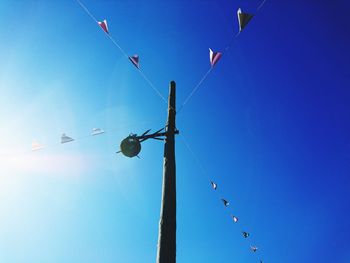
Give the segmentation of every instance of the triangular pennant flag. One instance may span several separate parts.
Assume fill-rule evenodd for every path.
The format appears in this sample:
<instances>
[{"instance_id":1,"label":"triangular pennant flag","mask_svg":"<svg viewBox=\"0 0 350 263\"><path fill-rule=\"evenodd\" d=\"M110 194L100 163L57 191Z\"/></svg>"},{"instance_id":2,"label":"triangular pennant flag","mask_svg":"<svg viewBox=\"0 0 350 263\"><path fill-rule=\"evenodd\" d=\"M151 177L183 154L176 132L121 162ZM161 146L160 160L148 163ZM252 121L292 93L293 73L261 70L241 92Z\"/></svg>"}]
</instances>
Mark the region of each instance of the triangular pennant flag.
<instances>
[{"instance_id":1,"label":"triangular pennant flag","mask_svg":"<svg viewBox=\"0 0 350 263\"><path fill-rule=\"evenodd\" d=\"M101 21L103 22L98 21L98 25L102 28L105 33L109 34L109 32L107 22L106 20Z\"/></svg>"},{"instance_id":2,"label":"triangular pennant flag","mask_svg":"<svg viewBox=\"0 0 350 263\"><path fill-rule=\"evenodd\" d=\"M106 132L102 129L98 128L93 128L92 131L91 135L93 136L98 135L105 133Z\"/></svg>"},{"instance_id":3,"label":"triangular pennant flag","mask_svg":"<svg viewBox=\"0 0 350 263\"><path fill-rule=\"evenodd\" d=\"M133 65L139 69L140 69L139 60L139 56L136 54L130 57L129 56L129 60L133 63Z\"/></svg>"},{"instance_id":4,"label":"triangular pennant flag","mask_svg":"<svg viewBox=\"0 0 350 263\"><path fill-rule=\"evenodd\" d=\"M250 234L248 232L244 232L243 230L242 234L244 238L248 238Z\"/></svg>"},{"instance_id":5,"label":"triangular pennant flag","mask_svg":"<svg viewBox=\"0 0 350 263\"><path fill-rule=\"evenodd\" d=\"M31 149L32 151L36 151L44 148L44 146L39 143L35 140L33 140Z\"/></svg>"},{"instance_id":6,"label":"triangular pennant flag","mask_svg":"<svg viewBox=\"0 0 350 263\"><path fill-rule=\"evenodd\" d=\"M255 15L247 13L243 13L240 8L239 8L237 12L238 19L239 25L239 30L242 31L253 17Z\"/></svg>"},{"instance_id":7,"label":"triangular pennant flag","mask_svg":"<svg viewBox=\"0 0 350 263\"><path fill-rule=\"evenodd\" d=\"M239 219L235 216L233 215L231 215L232 220L236 223L237 223Z\"/></svg>"},{"instance_id":8,"label":"triangular pennant flag","mask_svg":"<svg viewBox=\"0 0 350 263\"><path fill-rule=\"evenodd\" d=\"M258 249L258 247L254 246L250 246L250 250L251 248L252 252L256 252Z\"/></svg>"},{"instance_id":9,"label":"triangular pennant flag","mask_svg":"<svg viewBox=\"0 0 350 263\"><path fill-rule=\"evenodd\" d=\"M62 134L61 139L61 143L64 144L62 143L67 143L73 141L74 141L74 139L70 137L65 134Z\"/></svg>"},{"instance_id":10,"label":"triangular pennant flag","mask_svg":"<svg viewBox=\"0 0 350 263\"><path fill-rule=\"evenodd\" d=\"M217 184L212 181L210 181L211 184L213 189L216 190L217 188Z\"/></svg>"},{"instance_id":11,"label":"triangular pennant flag","mask_svg":"<svg viewBox=\"0 0 350 263\"><path fill-rule=\"evenodd\" d=\"M223 54L219 52L215 52L213 51L209 48L209 53L210 53L209 55L210 59L210 63L212 67L218 62L222 55Z\"/></svg>"},{"instance_id":12,"label":"triangular pennant flag","mask_svg":"<svg viewBox=\"0 0 350 263\"><path fill-rule=\"evenodd\" d=\"M229 206L229 202L227 200L223 199L221 199L225 206L225 207Z\"/></svg>"}]
</instances>

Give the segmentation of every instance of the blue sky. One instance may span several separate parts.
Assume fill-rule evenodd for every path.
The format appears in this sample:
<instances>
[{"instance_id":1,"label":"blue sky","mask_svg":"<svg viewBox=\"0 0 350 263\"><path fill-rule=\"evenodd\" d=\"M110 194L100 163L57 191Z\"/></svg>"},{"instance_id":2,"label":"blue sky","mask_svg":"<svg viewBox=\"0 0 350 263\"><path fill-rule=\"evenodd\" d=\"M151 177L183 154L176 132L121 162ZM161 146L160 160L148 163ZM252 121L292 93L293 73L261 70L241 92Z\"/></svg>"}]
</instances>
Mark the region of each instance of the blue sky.
<instances>
[{"instance_id":1,"label":"blue sky","mask_svg":"<svg viewBox=\"0 0 350 263\"><path fill-rule=\"evenodd\" d=\"M203 84L177 117L177 125L180 132L176 147L178 202L177 258L180 263L204 262L258 262L259 257L270 263L318 262L346 263L350 261L349 242L350 178L350 81L348 73L350 69L348 3L344 1L268 1L227 51ZM140 159L131 159L115 154L121 140L131 132L140 133L150 128L158 129L165 125L166 105L148 85L137 71L79 6L75 1L19 1L1 0L0 5L0 60L0 122L0 262L8 263L117 262L138 263L155 261L160 207L163 144L157 141L144 143ZM163 95L167 97L169 81L175 80L177 84L177 104L178 108L209 67L208 48L222 51L238 29L236 18L237 7L254 14L260 1L125 1L87 1L82 1L99 20L107 19L111 34L129 55L139 54L142 68ZM49 147L39 152L29 152L33 138ZM80 140L69 144L59 145L62 132ZM88 135L95 126L111 132L93 138ZM202 171L182 140L187 141L202 165ZM210 187L207 176L219 184L217 195ZM228 211L240 217L240 224L232 224ZM250 243L259 246L259 255L253 255L249 250ZM231 202L230 209L225 209L220 201L222 196ZM251 232L251 239L243 240L240 230Z\"/></svg>"}]
</instances>

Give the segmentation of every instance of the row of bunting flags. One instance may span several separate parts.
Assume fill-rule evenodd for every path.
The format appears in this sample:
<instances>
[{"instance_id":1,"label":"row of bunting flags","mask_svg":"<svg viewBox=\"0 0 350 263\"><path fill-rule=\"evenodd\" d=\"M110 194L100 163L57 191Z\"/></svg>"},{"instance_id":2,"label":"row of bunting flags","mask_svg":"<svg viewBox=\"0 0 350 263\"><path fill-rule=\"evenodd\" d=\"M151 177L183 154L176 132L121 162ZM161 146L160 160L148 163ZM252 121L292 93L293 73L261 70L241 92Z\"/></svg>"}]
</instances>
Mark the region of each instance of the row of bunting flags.
<instances>
[{"instance_id":1,"label":"row of bunting flags","mask_svg":"<svg viewBox=\"0 0 350 263\"><path fill-rule=\"evenodd\" d=\"M239 33L246 27L249 22L253 17L253 15L248 13L242 12L241 8L239 8L237 12L238 21L239 25ZM214 52L213 50L209 48L209 55L210 63L212 67L219 61L222 56L223 53L221 52Z\"/></svg>"},{"instance_id":2,"label":"row of bunting flags","mask_svg":"<svg viewBox=\"0 0 350 263\"><path fill-rule=\"evenodd\" d=\"M239 25L239 30L240 32L243 30L253 17L253 14L249 14L249 13L242 12L241 8L239 8L237 12L238 19ZM102 29L105 33L109 34L108 24L106 19L102 21L98 21L98 24Z\"/></svg>"},{"instance_id":3,"label":"row of bunting flags","mask_svg":"<svg viewBox=\"0 0 350 263\"><path fill-rule=\"evenodd\" d=\"M46 147L45 146L37 141L38 140L33 140L31 150L33 151L37 151L42 149ZM75 141L75 139L69 136L64 133L63 133L61 137L60 143L63 144ZM103 129L99 128L93 128L90 135L93 136L101 135L102 134L106 132Z\"/></svg>"},{"instance_id":4,"label":"row of bunting flags","mask_svg":"<svg viewBox=\"0 0 350 263\"><path fill-rule=\"evenodd\" d=\"M239 25L239 32L241 32L247 25L253 17L253 15L249 13L242 12L241 8L239 8L237 12L238 21ZM222 56L222 52L216 52L209 48L209 55L210 63L212 67L219 61ZM139 58L140 57L136 54L128 57L132 64L138 69L140 69ZM110 34L106 18L105 20L96 22L98 23L98 24L105 33L109 35Z\"/></svg>"},{"instance_id":5,"label":"row of bunting flags","mask_svg":"<svg viewBox=\"0 0 350 263\"><path fill-rule=\"evenodd\" d=\"M221 198L221 200L225 208L227 208L230 206L230 202L227 199ZM239 217L238 219L237 215L232 215L234 214L230 213L230 216L232 220L235 224L239 222ZM241 231L242 236L244 239L248 239L250 237L250 233L246 231ZM218 187L217 183L213 182L215 181L210 180L210 183L213 190L217 191ZM256 253L258 251L258 247L255 245L250 244L250 250L254 253ZM259 259L260 263L263 263L262 259Z\"/></svg>"},{"instance_id":6,"label":"row of bunting flags","mask_svg":"<svg viewBox=\"0 0 350 263\"><path fill-rule=\"evenodd\" d=\"M80 0L76 0L77 2L82 8L98 25L113 43L133 65L137 68L139 72L146 81L150 86L161 98L167 104L167 99L163 96L159 89L154 85L142 70L140 66L140 59L138 53L131 56L127 54L112 36L111 36L107 20L97 20L94 16L85 6ZM231 44L231 40L229 44L223 51L215 51L209 48L209 61L211 66L208 71L195 86L184 101L181 106L177 112L178 113L182 110L185 105L199 88L217 63L221 59L223 52L227 50ZM239 29L236 37L244 30L254 16L252 13L243 12L241 8L238 8L237 13L238 25ZM258 10L265 4L266 0L262 0L260 4L257 9Z\"/></svg>"},{"instance_id":7,"label":"row of bunting flags","mask_svg":"<svg viewBox=\"0 0 350 263\"><path fill-rule=\"evenodd\" d=\"M132 56L130 56L128 57L131 62L136 68L140 69L139 58L140 57L136 54ZM109 35L109 31L107 21L106 19L102 21L98 21L98 24L105 33Z\"/></svg>"},{"instance_id":8,"label":"row of bunting flags","mask_svg":"<svg viewBox=\"0 0 350 263\"><path fill-rule=\"evenodd\" d=\"M138 54L136 54L129 56L113 38L110 34L108 24L106 18L102 21L98 21L79 0L77 0L81 6L87 13L99 26L103 31L116 46L129 60L138 70L142 76L148 83L151 87L161 98L166 104L167 101L157 87L156 88L146 75L140 68L140 59ZM192 90L184 101L181 106L177 112L178 114L182 110L185 105L195 93L199 88L221 58L223 55L223 51L215 51L209 47L209 59L210 67L208 71L204 75L194 88ZM237 15L239 30L236 37L244 30L254 15L246 12L243 12L241 8L238 8ZM229 44L224 51L225 51L231 46L231 40ZM266 0L264 0L258 9L264 4Z\"/></svg>"}]
</instances>

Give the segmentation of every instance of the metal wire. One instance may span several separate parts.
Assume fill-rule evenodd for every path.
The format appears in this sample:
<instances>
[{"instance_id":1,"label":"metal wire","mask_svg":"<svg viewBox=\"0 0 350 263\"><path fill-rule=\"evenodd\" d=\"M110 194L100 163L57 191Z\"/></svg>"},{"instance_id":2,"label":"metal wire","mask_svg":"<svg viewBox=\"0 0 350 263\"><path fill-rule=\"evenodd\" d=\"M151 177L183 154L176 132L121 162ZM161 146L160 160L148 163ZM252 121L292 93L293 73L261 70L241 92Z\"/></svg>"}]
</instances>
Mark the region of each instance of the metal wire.
<instances>
[{"instance_id":1,"label":"metal wire","mask_svg":"<svg viewBox=\"0 0 350 263\"><path fill-rule=\"evenodd\" d=\"M212 71L213 69L213 65L203 76L198 83L197 83L189 94L184 101L180 107L179 111L176 113L179 113L192 97L195 93L201 86L208 76ZM224 49L222 53L222 56L229 50L233 43L236 38L240 35L241 31L238 32L238 33L231 38L227 45ZM263 0L259 5L257 8L257 12L258 11L263 7L267 0Z\"/></svg>"},{"instance_id":2,"label":"metal wire","mask_svg":"<svg viewBox=\"0 0 350 263\"><path fill-rule=\"evenodd\" d=\"M194 152L192 148L189 144L182 132L180 135L180 136L185 147L190 153L195 161L195 162L197 166L200 170L202 175L203 175L206 177L210 184L213 182L217 182L217 181L210 178L207 172L207 171L198 157ZM246 227L242 227L242 224L240 220L235 224L239 224L241 227L240 233L238 234L242 235L243 230L241 229L246 229ZM220 201L222 200L222 196L220 195L218 190L216 190L220 188L219 186L218 188L214 190L218 197ZM254 254L256 254L256 255L259 261L262 262L262 258L263 257L259 256L261 250L260 248L258 249L259 253L257 255L255 251ZM233 214L230 211L230 209L225 209L229 216L232 218ZM250 246L252 246L252 243L255 244L255 242L252 242L251 241ZM251 240L251 237L248 239Z\"/></svg>"},{"instance_id":3,"label":"metal wire","mask_svg":"<svg viewBox=\"0 0 350 263\"><path fill-rule=\"evenodd\" d=\"M160 91L150 80L143 71L144 70L139 69L138 70L141 75L149 85L157 94L163 101L163 102L167 103L167 101ZM125 57L129 60L129 57L125 50L121 47L115 39L108 33L106 33L101 27L101 29L107 36L111 41L121 52L124 56ZM76 0L76 1L81 7L90 17L97 25L99 21L95 18L95 17L89 10L80 0Z\"/></svg>"}]
</instances>

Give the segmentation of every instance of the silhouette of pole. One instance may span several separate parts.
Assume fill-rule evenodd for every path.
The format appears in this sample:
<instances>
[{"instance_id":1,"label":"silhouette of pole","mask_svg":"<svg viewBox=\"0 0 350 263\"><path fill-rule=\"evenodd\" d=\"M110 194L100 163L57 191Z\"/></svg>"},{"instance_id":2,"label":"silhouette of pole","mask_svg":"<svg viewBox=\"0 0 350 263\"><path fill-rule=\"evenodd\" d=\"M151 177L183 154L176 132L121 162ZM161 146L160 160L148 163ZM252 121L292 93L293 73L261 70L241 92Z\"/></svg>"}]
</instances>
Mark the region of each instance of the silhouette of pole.
<instances>
[{"instance_id":1,"label":"silhouette of pole","mask_svg":"<svg viewBox=\"0 0 350 263\"><path fill-rule=\"evenodd\" d=\"M157 255L157 263L176 263L176 175L175 152L175 135L177 132L175 124L176 109L175 100L175 82L171 80L169 89L168 110L168 119L167 119L164 150L163 170L162 196L159 229Z\"/></svg>"}]
</instances>

